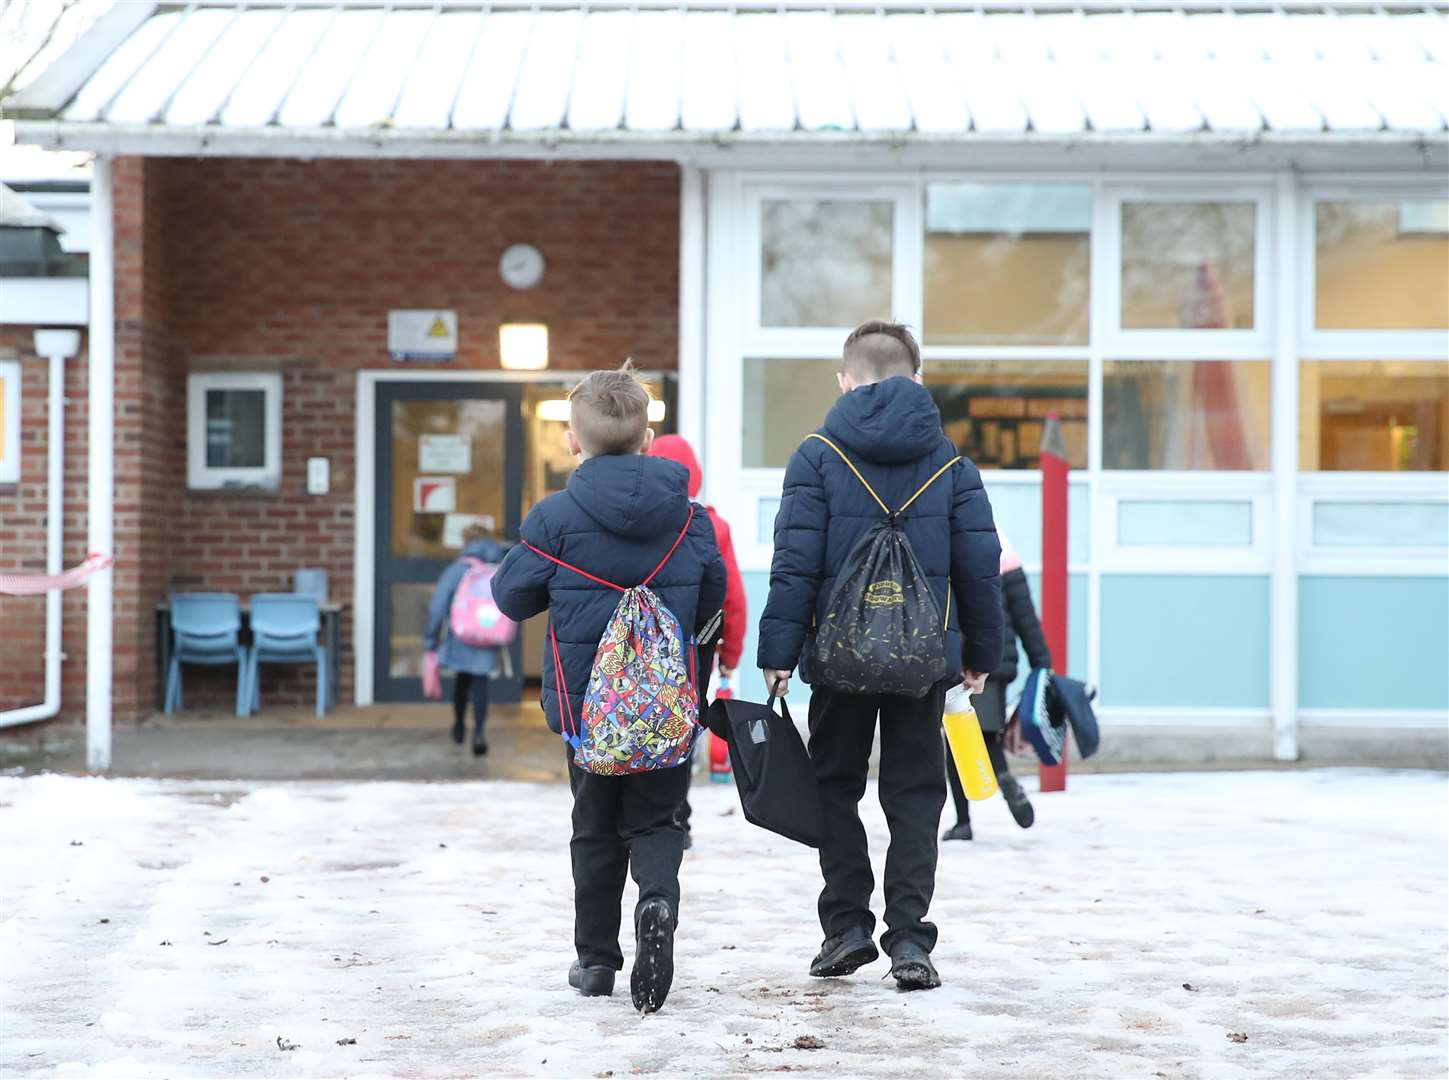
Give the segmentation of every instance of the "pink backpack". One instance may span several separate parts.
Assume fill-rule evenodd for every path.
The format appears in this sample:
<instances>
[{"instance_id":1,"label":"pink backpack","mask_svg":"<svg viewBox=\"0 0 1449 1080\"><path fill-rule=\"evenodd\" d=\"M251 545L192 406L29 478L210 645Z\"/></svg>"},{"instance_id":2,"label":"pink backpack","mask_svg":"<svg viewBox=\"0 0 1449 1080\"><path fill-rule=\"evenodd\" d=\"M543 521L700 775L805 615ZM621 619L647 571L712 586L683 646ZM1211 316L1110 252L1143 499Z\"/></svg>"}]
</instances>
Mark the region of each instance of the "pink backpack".
<instances>
[{"instance_id":1,"label":"pink backpack","mask_svg":"<svg viewBox=\"0 0 1449 1080\"><path fill-rule=\"evenodd\" d=\"M502 613L494 601L490 582L497 568L475 558L467 557L468 567L454 594L450 611L450 627L452 635L464 644L473 647L503 647L512 643L517 633L517 624Z\"/></svg>"}]
</instances>

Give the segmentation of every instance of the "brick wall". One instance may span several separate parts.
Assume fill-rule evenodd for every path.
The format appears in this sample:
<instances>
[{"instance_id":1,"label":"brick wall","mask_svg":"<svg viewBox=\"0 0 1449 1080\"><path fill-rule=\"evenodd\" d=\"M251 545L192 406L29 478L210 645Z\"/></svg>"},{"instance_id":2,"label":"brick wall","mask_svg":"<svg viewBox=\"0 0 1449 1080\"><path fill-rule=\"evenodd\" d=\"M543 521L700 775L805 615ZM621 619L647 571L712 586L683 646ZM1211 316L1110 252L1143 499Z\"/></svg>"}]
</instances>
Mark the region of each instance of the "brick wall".
<instances>
[{"instance_id":1,"label":"brick wall","mask_svg":"<svg viewBox=\"0 0 1449 1080\"><path fill-rule=\"evenodd\" d=\"M0 485L0 573L44 574L47 501L48 362L33 353L33 327L0 327L0 358L21 360L22 377L21 450L22 473L18 484ZM43 698L45 597L0 596L0 711L36 704ZM83 349L80 358L66 362L65 502L63 560L68 567L82 560L86 553L87 456L86 425L87 372ZM81 589L64 593L62 612L62 647L71 659L63 666L62 718L83 716L85 679L85 592Z\"/></svg>"},{"instance_id":2,"label":"brick wall","mask_svg":"<svg viewBox=\"0 0 1449 1080\"><path fill-rule=\"evenodd\" d=\"M155 698L151 611L169 588L253 592L286 589L297 566L327 568L334 598L351 602L357 370L394 367L385 353L388 309L450 307L458 312L460 352L452 368L497 368L497 325L509 321L542 321L550 327L551 366L568 370L613 365L630 355L643 368L672 369L677 363L678 169L670 164L642 163L412 162L155 159L117 163L118 380L127 379L118 440L127 457L117 474L118 552L123 525L140 550L133 579L118 580L117 702L120 711L125 648L127 700L139 712ZM215 367L280 369L283 375L283 476L277 492L188 492L185 487L185 373ZM503 285L496 268L501 251L515 241L538 245L549 265L542 285L522 294ZM188 701L229 705L234 685L229 674L187 673ZM268 701L309 701L308 675L271 672L262 685ZM305 495L305 462L310 455L331 458L332 490L326 497ZM350 697L352 660L349 617L344 624L343 686Z\"/></svg>"},{"instance_id":3,"label":"brick wall","mask_svg":"<svg viewBox=\"0 0 1449 1080\"><path fill-rule=\"evenodd\" d=\"M327 568L334 598L351 602L357 370L394 367L386 353L386 313L393 308L453 308L459 313L460 352L451 369L497 368L497 326L507 321L542 321L550 327L551 366L569 371L616 364L629 355L644 369L671 369L677 361L678 169L658 163L397 162L121 158L115 164L116 344L114 706L119 722L147 714L157 701L155 606L171 589L252 592L287 589L298 566ZM283 376L283 476L276 492L191 492L186 489L185 388L188 370L279 369ZM44 566L46 366L33 360L24 364L23 481L0 493L0 570L41 571ZM0 599L0 709L38 701L42 687L43 599ZM85 556L86 364L75 361L67 372L67 564ZM65 717L83 716L85 631L83 590L65 600ZM538 245L549 263L543 284L522 294L503 285L496 267L502 250L516 241ZM187 702L230 707L235 689L232 672L188 671ZM268 674L262 686L269 702L310 700L307 672ZM331 458L332 493L318 498L303 493L307 457ZM30 354L29 329L0 337L0 347ZM344 624L343 680L350 697L352 663L349 617Z\"/></svg>"}]
</instances>

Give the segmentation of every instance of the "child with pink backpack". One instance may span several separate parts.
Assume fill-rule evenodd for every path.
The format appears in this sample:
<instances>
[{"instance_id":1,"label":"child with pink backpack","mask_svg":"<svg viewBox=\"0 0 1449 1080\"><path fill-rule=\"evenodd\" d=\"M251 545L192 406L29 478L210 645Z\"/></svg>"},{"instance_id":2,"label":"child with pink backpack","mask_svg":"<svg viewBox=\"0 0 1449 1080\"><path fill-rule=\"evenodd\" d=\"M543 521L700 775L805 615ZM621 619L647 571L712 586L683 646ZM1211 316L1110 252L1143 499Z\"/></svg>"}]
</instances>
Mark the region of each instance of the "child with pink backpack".
<instances>
[{"instance_id":1,"label":"child with pink backpack","mask_svg":"<svg viewBox=\"0 0 1449 1080\"><path fill-rule=\"evenodd\" d=\"M429 606L425 630L424 689L428 697L442 697L441 668L455 672L453 702L455 719L451 735L458 745L464 742L467 708L471 701L474 713L472 748L475 757L488 754L485 728L489 695L489 679L502 665L502 651L516 637L517 625L501 613L493 601L491 583L496 568L504 552L482 525L470 525L463 532L464 547L461 556L442 573Z\"/></svg>"}]
</instances>

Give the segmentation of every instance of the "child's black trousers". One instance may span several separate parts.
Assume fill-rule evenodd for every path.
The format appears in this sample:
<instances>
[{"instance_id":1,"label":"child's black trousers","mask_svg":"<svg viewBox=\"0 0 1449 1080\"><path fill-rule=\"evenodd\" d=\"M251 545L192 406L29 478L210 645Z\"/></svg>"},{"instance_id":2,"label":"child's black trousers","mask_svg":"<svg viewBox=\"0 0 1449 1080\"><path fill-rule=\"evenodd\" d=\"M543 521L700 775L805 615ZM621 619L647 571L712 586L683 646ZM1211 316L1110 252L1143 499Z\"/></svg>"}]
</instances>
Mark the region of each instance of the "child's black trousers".
<instances>
[{"instance_id":1,"label":"child's black trousers","mask_svg":"<svg viewBox=\"0 0 1449 1080\"><path fill-rule=\"evenodd\" d=\"M575 890L575 942L579 961L586 966L607 966L619 971L624 964L619 942L621 906L627 875L631 872L639 890L639 905L658 897L667 901L677 920L680 898L679 875L685 834L674 818L687 789L689 765L620 777L599 776L579 769L572 763L570 750L569 776L574 798L570 849Z\"/></svg>"},{"instance_id":2,"label":"child's black trousers","mask_svg":"<svg viewBox=\"0 0 1449 1080\"><path fill-rule=\"evenodd\" d=\"M856 695L819 687L811 687L809 748L825 812L826 836L819 857L825 884L817 906L826 938L858 925L871 934L876 922L869 905L874 883L865 830L857 809L866 788L868 766L878 715L881 734L879 796L891 836L885 864L884 888L886 932L880 941L887 954L898 939L912 940L928 951L935 947L937 928L925 919L934 891L938 852L937 831L946 794L941 724L945 688L941 685L920 700L890 695Z\"/></svg>"}]
</instances>

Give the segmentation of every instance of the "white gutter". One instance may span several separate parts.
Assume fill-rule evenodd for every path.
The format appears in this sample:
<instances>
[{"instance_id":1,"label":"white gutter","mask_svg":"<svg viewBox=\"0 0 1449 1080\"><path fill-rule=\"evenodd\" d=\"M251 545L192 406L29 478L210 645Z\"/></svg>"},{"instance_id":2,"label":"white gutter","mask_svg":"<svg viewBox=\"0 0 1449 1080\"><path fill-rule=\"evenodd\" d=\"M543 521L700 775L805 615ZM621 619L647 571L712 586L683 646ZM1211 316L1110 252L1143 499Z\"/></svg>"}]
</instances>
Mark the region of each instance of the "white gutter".
<instances>
[{"instance_id":1,"label":"white gutter","mask_svg":"<svg viewBox=\"0 0 1449 1080\"><path fill-rule=\"evenodd\" d=\"M40 330L35 333L35 350L47 359L49 363L46 574L55 575L61 573L64 512L64 468L65 360L78 354L80 334L73 330ZM61 629L62 593L58 588L46 592L43 701L39 704L0 712L0 728L51 719L59 713L61 705L61 671L63 658Z\"/></svg>"},{"instance_id":2,"label":"white gutter","mask_svg":"<svg viewBox=\"0 0 1449 1080\"><path fill-rule=\"evenodd\" d=\"M1173 170L1190 161L1195 167L1230 171L1291 166L1328 170L1388 169L1438 175L1449 165L1449 144L1444 131L1313 132L1239 131L1159 132L925 132L635 130L393 129L173 126L158 123L120 124L17 118L12 107L17 140L55 150L88 150L104 155L417 159L669 160L704 168L812 168L827 164L854 169L916 167L960 170L964 160L976 169L1047 168Z\"/></svg>"},{"instance_id":3,"label":"white gutter","mask_svg":"<svg viewBox=\"0 0 1449 1080\"><path fill-rule=\"evenodd\" d=\"M111 158L97 156L91 181L92 247L89 263L91 292L88 362L89 421L88 442L88 552L108 556L113 555L114 465L114 289L113 167ZM114 569L108 568L91 576L87 588L87 690L86 694L87 766L93 772L108 771L111 759L112 699L113 587Z\"/></svg>"}]
</instances>

